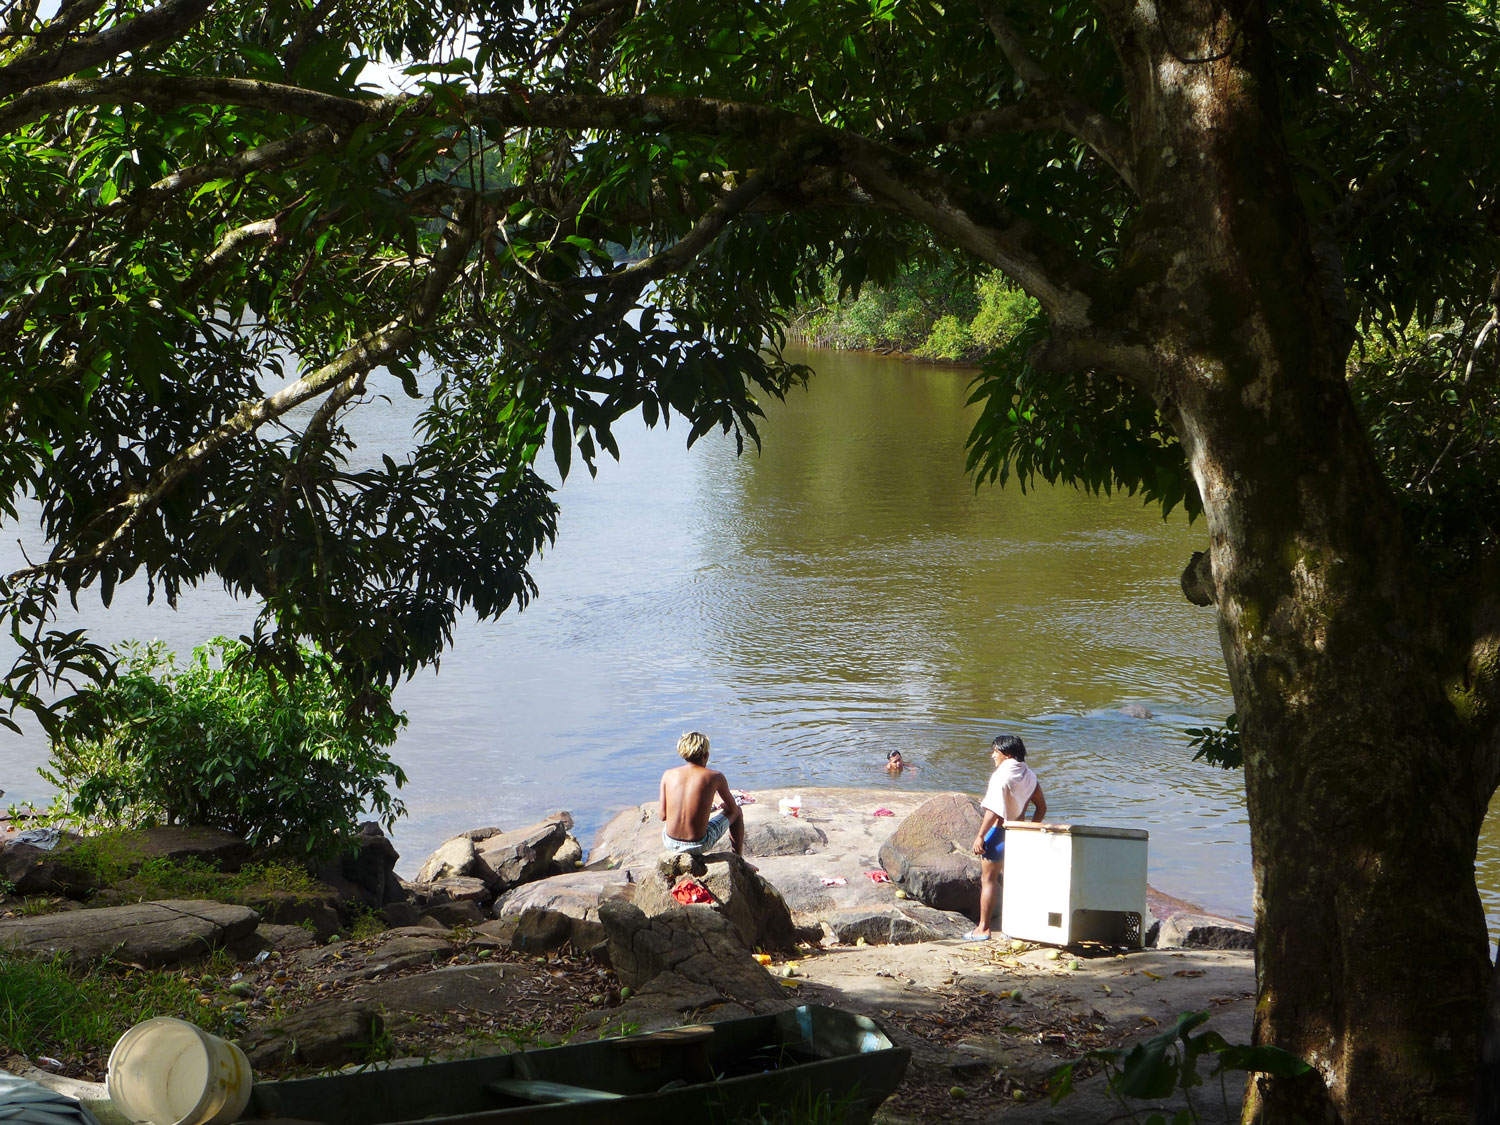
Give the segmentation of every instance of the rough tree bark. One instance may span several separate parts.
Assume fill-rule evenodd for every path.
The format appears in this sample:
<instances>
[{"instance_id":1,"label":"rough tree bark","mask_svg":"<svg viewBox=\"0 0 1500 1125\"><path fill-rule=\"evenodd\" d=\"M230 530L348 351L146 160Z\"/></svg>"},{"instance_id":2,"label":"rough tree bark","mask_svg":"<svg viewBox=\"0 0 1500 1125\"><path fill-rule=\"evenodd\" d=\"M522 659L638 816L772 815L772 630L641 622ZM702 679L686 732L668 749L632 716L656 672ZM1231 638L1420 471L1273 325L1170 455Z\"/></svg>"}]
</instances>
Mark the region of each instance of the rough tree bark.
<instances>
[{"instance_id":1,"label":"rough tree bark","mask_svg":"<svg viewBox=\"0 0 1500 1125\"><path fill-rule=\"evenodd\" d=\"M1157 5L1105 5L1127 79L1141 207L1125 268L1134 297L1077 329L1137 343L1135 358L1118 369L1150 392L1182 440L1205 505L1221 638L1242 730L1256 889L1258 1000L1255 1038L1310 1060L1322 1081L1257 1078L1246 1097L1246 1121L1404 1122L1469 1119L1488 963L1486 928L1472 873L1477 835L1494 785L1489 742L1472 706L1471 637L1457 629L1432 580L1418 568L1344 382L1349 331L1326 300L1281 143L1265 30L1252 6L1173 0Z\"/></svg>"}]
</instances>

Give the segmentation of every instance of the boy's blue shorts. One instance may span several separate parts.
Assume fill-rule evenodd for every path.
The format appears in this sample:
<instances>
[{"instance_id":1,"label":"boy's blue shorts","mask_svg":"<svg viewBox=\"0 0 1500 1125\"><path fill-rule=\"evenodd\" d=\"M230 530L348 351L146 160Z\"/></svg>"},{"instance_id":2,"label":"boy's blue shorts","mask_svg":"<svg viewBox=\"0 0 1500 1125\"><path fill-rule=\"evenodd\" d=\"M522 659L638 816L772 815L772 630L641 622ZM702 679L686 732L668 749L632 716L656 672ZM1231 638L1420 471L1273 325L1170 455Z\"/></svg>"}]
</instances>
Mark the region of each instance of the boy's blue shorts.
<instances>
[{"instance_id":1,"label":"boy's blue shorts","mask_svg":"<svg viewBox=\"0 0 1500 1125\"><path fill-rule=\"evenodd\" d=\"M989 829L982 841L982 854L984 859L994 862L1003 861L1004 847L1004 826L997 824Z\"/></svg>"}]
</instances>

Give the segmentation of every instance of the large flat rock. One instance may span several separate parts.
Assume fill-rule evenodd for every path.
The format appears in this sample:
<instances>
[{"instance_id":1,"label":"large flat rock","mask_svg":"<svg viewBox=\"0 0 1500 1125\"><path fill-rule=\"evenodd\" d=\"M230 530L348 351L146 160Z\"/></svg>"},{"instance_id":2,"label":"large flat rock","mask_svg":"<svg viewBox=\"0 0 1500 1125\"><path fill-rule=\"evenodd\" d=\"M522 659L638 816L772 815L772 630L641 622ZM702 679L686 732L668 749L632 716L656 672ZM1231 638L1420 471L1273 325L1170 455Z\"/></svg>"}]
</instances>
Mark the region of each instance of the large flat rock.
<instances>
[{"instance_id":1,"label":"large flat rock","mask_svg":"<svg viewBox=\"0 0 1500 1125\"><path fill-rule=\"evenodd\" d=\"M962 914L921 907L913 899L899 898L897 885L870 878L883 870L881 848L912 813L937 794L913 789L853 789L814 787L757 789L750 792L754 802L742 807L746 825L746 856L781 894L798 926L819 926L832 935L864 936L868 943L925 941L964 933L971 925ZM654 867L661 852L658 802L650 801L621 811L600 829L589 857L591 869L608 865L619 875L632 869L637 875ZM1150 911L1165 942L1187 946L1235 947L1248 944L1252 933L1242 922L1215 917L1192 905L1148 889ZM560 900L568 890L589 898L593 886L544 879L530 894L545 895L541 888L556 883ZM780 799L800 797L800 816L792 818L777 812ZM522 903L517 899L508 905L513 912ZM565 909L581 914L577 905Z\"/></svg>"},{"instance_id":2,"label":"large flat rock","mask_svg":"<svg viewBox=\"0 0 1500 1125\"><path fill-rule=\"evenodd\" d=\"M880 872L879 849L902 819L932 795L919 791L882 789L861 790L820 788L754 789L754 803L742 807L746 825L746 856L781 894L798 926L818 926L832 916L847 920L848 912L886 912L903 905L893 884L874 881L869 873ZM606 862L617 868L653 867L661 852L658 804L654 801L622 811L600 830L590 856L590 867ZM794 819L777 812L780 798L800 797L800 815Z\"/></svg>"},{"instance_id":3,"label":"large flat rock","mask_svg":"<svg viewBox=\"0 0 1500 1125\"><path fill-rule=\"evenodd\" d=\"M259 922L259 914L249 907L224 904L206 900L165 900L88 910L77 910L0 922L0 947L13 952L49 956L61 953L75 964L89 964L102 958L154 968L170 966L201 959L213 950L253 933Z\"/></svg>"}]
</instances>

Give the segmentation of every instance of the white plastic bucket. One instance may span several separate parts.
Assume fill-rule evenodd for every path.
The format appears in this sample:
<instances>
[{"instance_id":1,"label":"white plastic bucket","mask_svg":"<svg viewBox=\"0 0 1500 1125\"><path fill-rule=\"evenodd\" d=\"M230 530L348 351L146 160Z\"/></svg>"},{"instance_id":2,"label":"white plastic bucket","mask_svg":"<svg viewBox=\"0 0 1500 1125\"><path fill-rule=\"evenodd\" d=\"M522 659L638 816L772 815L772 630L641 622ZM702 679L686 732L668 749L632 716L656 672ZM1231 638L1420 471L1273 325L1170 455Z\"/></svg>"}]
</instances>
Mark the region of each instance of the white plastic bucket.
<instances>
[{"instance_id":1,"label":"white plastic bucket","mask_svg":"<svg viewBox=\"0 0 1500 1125\"><path fill-rule=\"evenodd\" d=\"M130 1120L151 1125L226 1125L240 1116L248 1102L254 1077L244 1053L234 1044L213 1035L188 1022L170 1017L157 1017L134 1026L117 1041L108 1060L106 1087L114 1107Z\"/></svg>"}]
</instances>

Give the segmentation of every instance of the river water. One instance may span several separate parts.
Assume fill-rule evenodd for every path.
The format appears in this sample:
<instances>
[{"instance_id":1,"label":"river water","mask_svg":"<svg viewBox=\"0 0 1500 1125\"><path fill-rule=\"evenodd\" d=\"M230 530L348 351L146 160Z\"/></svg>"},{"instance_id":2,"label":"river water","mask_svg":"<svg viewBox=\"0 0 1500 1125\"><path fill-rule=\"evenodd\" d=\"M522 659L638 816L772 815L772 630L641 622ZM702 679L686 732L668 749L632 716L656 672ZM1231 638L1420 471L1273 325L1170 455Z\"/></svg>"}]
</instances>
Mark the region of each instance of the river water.
<instances>
[{"instance_id":1,"label":"river water","mask_svg":"<svg viewBox=\"0 0 1500 1125\"><path fill-rule=\"evenodd\" d=\"M1211 611L1186 603L1176 578L1205 533L1178 514L1167 520L1132 497L1091 498L1069 488L974 487L963 471L969 372L863 355L817 352L803 356L819 371L808 390L766 405L762 450L736 457L732 439L715 433L686 450L684 428L621 427L622 462L604 462L596 479L577 469L562 490L559 541L533 568L542 593L527 611L487 623L464 621L440 667L398 687L395 701L412 719L393 752L411 779L402 794L410 810L392 834L408 877L443 839L468 827L530 824L543 810L570 809L584 846L614 811L652 798L681 731L698 728L711 736L713 761L736 787L813 785L983 791L994 732L1022 734L1047 794L1050 820L1147 829L1152 885L1221 912L1248 918L1252 902L1248 834L1240 775L1191 761L1183 728L1220 722L1232 707ZM158 637L183 652L217 634L246 632L254 611L216 590L189 591L175 612L127 585L109 610L85 603L79 616L105 640ZM50 795L34 771L47 755L40 735L0 733L0 781L9 801ZM399 393L361 408L362 450L399 452L410 440L410 414ZM1492 820L1480 850L1480 877L1492 923L1500 913L1500 846ZM892 782L882 769L887 750L898 749L919 767ZM1141 703L1154 717L1130 718L1119 708ZM0 565L17 561L13 533Z\"/></svg>"}]
</instances>

